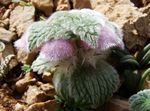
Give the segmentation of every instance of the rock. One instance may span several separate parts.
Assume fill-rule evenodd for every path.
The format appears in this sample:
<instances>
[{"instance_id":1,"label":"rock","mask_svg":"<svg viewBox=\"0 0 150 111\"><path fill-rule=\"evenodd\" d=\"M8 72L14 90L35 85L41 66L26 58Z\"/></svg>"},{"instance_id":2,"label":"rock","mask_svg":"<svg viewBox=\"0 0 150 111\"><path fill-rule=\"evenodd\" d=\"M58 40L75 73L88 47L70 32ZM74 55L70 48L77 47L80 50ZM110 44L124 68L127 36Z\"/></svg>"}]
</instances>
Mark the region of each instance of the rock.
<instances>
[{"instance_id":1,"label":"rock","mask_svg":"<svg viewBox=\"0 0 150 111\"><path fill-rule=\"evenodd\" d=\"M45 71L42 76L42 80L45 82L53 83L52 82L52 74L49 72L47 72Z\"/></svg>"},{"instance_id":2,"label":"rock","mask_svg":"<svg viewBox=\"0 0 150 111\"><path fill-rule=\"evenodd\" d=\"M77 9L88 8L92 8L90 0L81 0L83 1L79 0L72 0L73 4L73 8Z\"/></svg>"},{"instance_id":3,"label":"rock","mask_svg":"<svg viewBox=\"0 0 150 111\"><path fill-rule=\"evenodd\" d=\"M27 53L22 50L23 49L18 49L17 54L17 60L20 62L24 64L31 64L35 58L37 54L33 52Z\"/></svg>"},{"instance_id":4,"label":"rock","mask_svg":"<svg viewBox=\"0 0 150 111\"><path fill-rule=\"evenodd\" d=\"M122 2L116 2L116 4L112 3L113 4L107 3L103 3L96 6L94 10L98 11L98 12L102 13L108 17L109 19L110 20L116 23L120 26L123 27L125 23L129 21L131 22L136 20L140 17L143 16L142 12L139 11L137 7L133 7L135 6L130 2L128 4L128 0L127 3L125 2L126 3ZM125 13L128 12L130 13Z\"/></svg>"},{"instance_id":5,"label":"rock","mask_svg":"<svg viewBox=\"0 0 150 111\"><path fill-rule=\"evenodd\" d=\"M11 11L10 18L10 27L9 27L11 31L16 32L17 32L18 36L21 36L23 34L30 24L34 22L35 12L35 8L32 6L16 6L12 12Z\"/></svg>"},{"instance_id":6,"label":"rock","mask_svg":"<svg viewBox=\"0 0 150 111\"><path fill-rule=\"evenodd\" d=\"M11 94L8 89L0 89L0 111L13 111L14 109L14 107L17 102L11 95L10 97Z\"/></svg>"},{"instance_id":7,"label":"rock","mask_svg":"<svg viewBox=\"0 0 150 111\"><path fill-rule=\"evenodd\" d=\"M55 90L53 85L49 83L45 83L47 84L41 84L39 87L41 90L45 92L48 97L53 98L54 98L54 95L56 95Z\"/></svg>"},{"instance_id":8,"label":"rock","mask_svg":"<svg viewBox=\"0 0 150 111\"><path fill-rule=\"evenodd\" d=\"M2 19L6 19L9 18L11 10L12 9L7 9L4 14L2 18Z\"/></svg>"},{"instance_id":9,"label":"rock","mask_svg":"<svg viewBox=\"0 0 150 111\"><path fill-rule=\"evenodd\" d=\"M15 55L14 48L12 44L13 43L5 43L5 48L2 53L2 57L4 58L8 56L9 55ZM18 61L16 59L12 59L9 65L9 69L11 70L13 68L17 65L18 65Z\"/></svg>"},{"instance_id":10,"label":"rock","mask_svg":"<svg viewBox=\"0 0 150 111\"><path fill-rule=\"evenodd\" d=\"M142 4L143 2L144 6L148 6L146 5L150 4L150 0L142 0Z\"/></svg>"},{"instance_id":11,"label":"rock","mask_svg":"<svg viewBox=\"0 0 150 111\"><path fill-rule=\"evenodd\" d=\"M17 81L15 87L16 85L16 90L20 93L22 93L26 91L29 85L34 84L36 82L36 78L35 78L33 73L29 72L30 73L25 74L25 76L21 79Z\"/></svg>"},{"instance_id":12,"label":"rock","mask_svg":"<svg viewBox=\"0 0 150 111\"><path fill-rule=\"evenodd\" d=\"M54 0L55 11L56 9L57 11L60 10L67 10L71 9L70 5L69 0Z\"/></svg>"},{"instance_id":13,"label":"rock","mask_svg":"<svg viewBox=\"0 0 150 111\"><path fill-rule=\"evenodd\" d=\"M44 12L46 16L49 16L53 11L54 3L53 5L53 0L31 0L32 4L38 9Z\"/></svg>"},{"instance_id":14,"label":"rock","mask_svg":"<svg viewBox=\"0 0 150 111\"><path fill-rule=\"evenodd\" d=\"M67 10L71 9L71 7L69 1L70 0L54 0L54 4L55 10L59 11L62 10Z\"/></svg>"},{"instance_id":15,"label":"rock","mask_svg":"<svg viewBox=\"0 0 150 111\"><path fill-rule=\"evenodd\" d=\"M55 101L53 100L48 100L50 101L36 103L32 105L31 105L24 111L56 111L57 107L57 105Z\"/></svg>"},{"instance_id":16,"label":"rock","mask_svg":"<svg viewBox=\"0 0 150 111\"><path fill-rule=\"evenodd\" d=\"M12 0L0 0L0 4L5 5L6 5L10 4Z\"/></svg>"},{"instance_id":17,"label":"rock","mask_svg":"<svg viewBox=\"0 0 150 111\"><path fill-rule=\"evenodd\" d=\"M1 41L10 42L16 38L16 34L10 31L3 28L0 28L0 39Z\"/></svg>"},{"instance_id":18,"label":"rock","mask_svg":"<svg viewBox=\"0 0 150 111\"><path fill-rule=\"evenodd\" d=\"M141 11L130 2L126 1L128 2L122 2L110 3L106 3L100 4L95 7L95 10L102 13L107 16L110 20L116 23L122 28L123 28L124 36L124 41L126 45L126 46L130 51L135 52L135 50L136 50L144 46L147 41L149 37L149 32L150 28L149 27L150 25L148 25L149 23L148 19L149 15L146 14Z\"/></svg>"},{"instance_id":19,"label":"rock","mask_svg":"<svg viewBox=\"0 0 150 111\"><path fill-rule=\"evenodd\" d=\"M132 22L130 21L126 22L126 23L123 28L124 30L124 39L126 44L129 49L138 49L142 47L143 48L148 40L149 38L150 40L150 19L149 21L150 15L150 11L149 11L146 13L142 13L140 17L139 17L133 21ZM149 9L150 10L150 6Z\"/></svg>"},{"instance_id":20,"label":"rock","mask_svg":"<svg viewBox=\"0 0 150 111\"><path fill-rule=\"evenodd\" d=\"M14 111L24 111L25 107L25 106L19 103L16 104L14 109L16 110Z\"/></svg>"},{"instance_id":21,"label":"rock","mask_svg":"<svg viewBox=\"0 0 150 111\"><path fill-rule=\"evenodd\" d=\"M7 9L3 6L4 7L0 7L0 20L4 19L3 18L3 16L5 12Z\"/></svg>"},{"instance_id":22,"label":"rock","mask_svg":"<svg viewBox=\"0 0 150 111\"><path fill-rule=\"evenodd\" d=\"M9 19L8 18L4 20L0 20L0 27L6 28L7 26L8 28L9 23Z\"/></svg>"},{"instance_id":23,"label":"rock","mask_svg":"<svg viewBox=\"0 0 150 111\"><path fill-rule=\"evenodd\" d=\"M105 111L129 111L129 104L127 100L122 100L124 99L120 100L122 99L113 98L106 104L105 109L106 107Z\"/></svg>"},{"instance_id":24,"label":"rock","mask_svg":"<svg viewBox=\"0 0 150 111\"><path fill-rule=\"evenodd\" d=\"M41 90L40 89L40 88L34 85L35 86L29 86L27 92L25 94L25 100L27 104L32 104L38 102L42 102L46 100L47 98L47 96L45 92Z\"/></svg>"}]
</instances>

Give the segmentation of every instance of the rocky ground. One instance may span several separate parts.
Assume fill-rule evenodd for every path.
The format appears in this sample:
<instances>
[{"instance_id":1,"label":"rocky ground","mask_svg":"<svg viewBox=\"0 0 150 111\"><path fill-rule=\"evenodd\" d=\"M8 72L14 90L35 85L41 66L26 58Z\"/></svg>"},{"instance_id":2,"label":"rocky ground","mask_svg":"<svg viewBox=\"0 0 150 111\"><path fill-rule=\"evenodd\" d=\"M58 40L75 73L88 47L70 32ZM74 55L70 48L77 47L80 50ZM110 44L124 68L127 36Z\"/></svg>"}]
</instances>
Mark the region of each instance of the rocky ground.
<instances>
[{"instance_id":1,"label":"rocky ground","mask_svg":"<svg viewBox=\"0 0 150 111\"><path fill-rule=\"evenodd\" d=\"M0 54L0 59L4 58L9 55L13 54L17 56L10 62L9 67L10 67L8 75L5 79L1 81L0 96L0 111L55 111L57 106L53 99L55 94L54 88L52 84L52 76L50 73L46 72L43 73L42 77L40 77L35 74L31 72L27 73L21 71L21 64L31 64L37 54L31 53L25 53L20 49L18 50L14 48L13 43L16 40L21 37L21 36L25 31L30 24L36 21L43 20L50 16L53 12L61 10L65 10L86 8L90 8L102 13L108 17L112 21L116 22L123 29L124 35L124 41L127 47L131 53L135 53L139 49L143 48L146 43L150 42L150 0L89 0L28 0L24 1L18 0L0 0L0 49L2 45L3 50L0 50ZM128 111L128 103L126 100L119 97L115 97L106 104L106 111Z\"/></svg>"}]
</instances>

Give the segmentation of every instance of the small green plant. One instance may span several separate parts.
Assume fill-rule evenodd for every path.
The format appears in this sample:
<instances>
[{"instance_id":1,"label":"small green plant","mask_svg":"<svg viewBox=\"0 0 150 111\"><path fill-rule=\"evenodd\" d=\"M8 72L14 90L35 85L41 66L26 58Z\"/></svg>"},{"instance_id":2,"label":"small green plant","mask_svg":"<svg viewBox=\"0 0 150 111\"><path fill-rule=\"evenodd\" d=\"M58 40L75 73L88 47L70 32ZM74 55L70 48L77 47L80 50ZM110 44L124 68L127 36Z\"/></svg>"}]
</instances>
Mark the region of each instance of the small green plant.
<instances>
[{"instance_id":1,"label":"small green plant","mask_svg":"<svg viewBox=\"0 0 150 111\"><path fill-rule=\"evenodd\" d=\"M22 67L22 70L26 73L28 73L32 70L30 65L26 64L25 63Z\"/></svg>"},{"instance_id":2,"label":"small green plant","mask_svg":"<svg viewBox=\"0 0 150 111\"><path fill-rule=\"evenodd\" d=\"M146 89L142 91L140 91L136 94L132 95L129 99L130 109L132 111L150 111L150 89Z\"/></svg>"},{"instance_id":3,"label":"small green plant","mask_svg":"<svg viewBox=\"0 0 150 111\"><path fill-rule=\"evenodd\" d=\"M145 80L150 74L150 43L148 44L134 56L133 56L128 52L123 51L119 49L112 49L112 51L111 58L112 56L115 60L115 62L117 61L119 62L119 66L118 71L119 69L119 74L120 74L124 77L125 81L124 82L124 86L129 90L133 90L137 91L145 89L144 88L144 84Z\"/></svg>"}]
</instances>

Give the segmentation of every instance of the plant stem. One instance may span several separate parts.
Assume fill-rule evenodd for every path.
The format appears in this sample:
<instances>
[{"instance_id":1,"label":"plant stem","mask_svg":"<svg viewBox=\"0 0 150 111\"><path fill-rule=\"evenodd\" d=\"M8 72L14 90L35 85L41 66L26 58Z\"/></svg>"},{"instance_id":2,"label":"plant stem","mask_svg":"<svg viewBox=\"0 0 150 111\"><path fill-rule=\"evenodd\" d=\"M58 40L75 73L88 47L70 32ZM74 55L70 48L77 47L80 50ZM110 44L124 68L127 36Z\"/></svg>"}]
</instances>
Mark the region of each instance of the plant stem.
<instances>
[{"instance_id":1,"label":"plant stem","mask_svg":"<svg viewBox=\"0 0 150 111\"><path fill-rule=\"evenodd\" d=\"M143 90L144 89L144 85L145 79L148 78L146 77L150 75L150 68L148 68L142 75L139 85L139 90Z\"/></svg>"}]
</instances>

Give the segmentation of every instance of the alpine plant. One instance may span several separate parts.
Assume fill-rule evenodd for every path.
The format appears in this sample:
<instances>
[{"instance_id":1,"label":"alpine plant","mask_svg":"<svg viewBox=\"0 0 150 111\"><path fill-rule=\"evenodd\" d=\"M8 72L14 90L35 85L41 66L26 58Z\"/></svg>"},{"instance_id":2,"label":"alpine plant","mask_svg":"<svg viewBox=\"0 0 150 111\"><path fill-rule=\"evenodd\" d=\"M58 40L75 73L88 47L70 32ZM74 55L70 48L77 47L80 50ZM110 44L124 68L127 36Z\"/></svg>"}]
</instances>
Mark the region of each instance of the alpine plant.
<instances>
[{"instance_id":1,"label":"alpine plant","mask_svg":"<svg viewBox=\"0 0 150 111\"><path fill-rule=\"evenodd\" d=\"M119 27L115 24L111 22L103 15L95 11L88 9L81 9L83 10L60 11L56 12L49 17L46 21L41 21L33 23L27 30L23 36L19 40L15 42L15 47L25 49L23 50L27 52L34 51L39 52L39 56L37 58L32 64L31 68L40 75L45 71L52 71L52 69L57 69L53 72L54 74L53 81L54 85L57 95L57 100L63 104L63 109L68 110L78 110L80 111L92 108L96 108L99 106L104 104L112 95L117 89L119 82L119 77L116 70L109 64L105 60L109 54L112 47L117 47L123 50L124 48L124 44L122 40L122 33Z\"/></svg>"},{"instance_id":2,"label":"alpine plant","mask_svg":"<svg viewBox=\"0 0 150 111\"><path fill-rule=\"evenodd\" d=\"M146 89L141 91L140 91L136 94L133 95L129 98L130 108L131 111L150 111L150 89Z\"/></svg>"}]
</instances>

